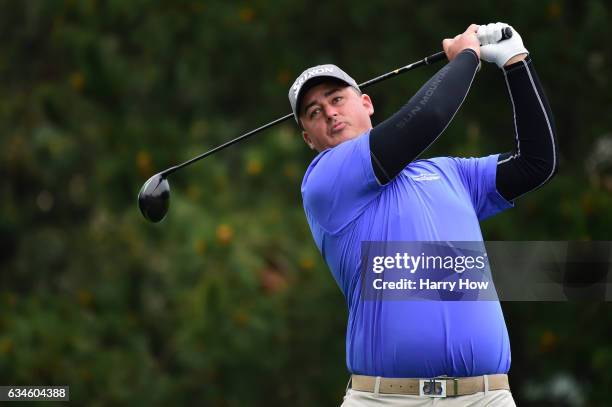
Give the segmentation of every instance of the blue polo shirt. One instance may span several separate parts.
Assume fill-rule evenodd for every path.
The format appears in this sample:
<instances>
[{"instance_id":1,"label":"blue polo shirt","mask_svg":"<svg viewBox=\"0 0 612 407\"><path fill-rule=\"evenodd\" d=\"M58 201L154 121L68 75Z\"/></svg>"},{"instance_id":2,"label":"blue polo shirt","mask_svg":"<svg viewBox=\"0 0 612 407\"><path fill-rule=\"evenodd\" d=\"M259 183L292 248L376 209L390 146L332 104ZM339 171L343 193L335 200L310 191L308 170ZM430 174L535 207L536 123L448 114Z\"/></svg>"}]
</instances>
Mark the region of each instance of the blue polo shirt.
<instances>
[{"instance_id":1,"label":"blue polo shirt","mask_svg":"<svg viewBox=\"0 0 612 407\"><path fill-rule=\"evenodd\" d=\"M375 177L370 158L368 133L320 153L308 167L302 183L302 195L305 212L316 244L346 299L349 311L346 339L346 358L349 371L356 374L389 377L475 376L484 374L507 373L511 360L508 334L499 301L363 301L361 297L361 241L483 241L479 221L513 206L497 192L495 184L497 155L479 158L458 158L444 157L413 161L389 183L381 187Z\"/></svg>"}]
</instances>

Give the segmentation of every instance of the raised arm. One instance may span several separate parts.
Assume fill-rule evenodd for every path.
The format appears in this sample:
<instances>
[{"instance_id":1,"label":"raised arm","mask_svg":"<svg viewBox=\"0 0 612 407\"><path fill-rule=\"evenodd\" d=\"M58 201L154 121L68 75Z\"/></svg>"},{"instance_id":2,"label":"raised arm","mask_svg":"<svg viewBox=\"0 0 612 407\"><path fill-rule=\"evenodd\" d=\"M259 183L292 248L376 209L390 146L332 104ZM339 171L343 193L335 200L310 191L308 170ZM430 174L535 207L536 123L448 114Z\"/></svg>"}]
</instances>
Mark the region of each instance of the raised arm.
<instances>
[{"instance_id":1,"label":"raised arm","mask_svg":"<svg viewBox=\"0 0 612 407\"><path fill-rule=\"evenodd\" d=\"M513 35L510 40L497 43L495 36L507 24L495 23L480 27L478 34L484 44L492 42L482 47L481 56L486 61L496 63L503 71L512 105L515 134L515 150L500 155L498 159L496 178L496 186L499 193L508 200L514 200L522 195L543 185L555 175L559 166L558 147L554 122L550 107L531 60L519 34L513 29Z\"/></svg>"},{"instance_id":2,"label":"raised arm","mask_svg":"<svg viewBox=\"0 0 612 407\"><path fill-rule=\"evenodd\" d=\"M408 102L405 106L392 116L372 129L370 136L371 159L376 177L381 184L385 184L392 180L405 166L415 159L434 142L450 123L466 97L479 66L479 42L476 36L478 25L471 25L465 32L452 39L445 39L442 44L450 62L436 73Z\"/></svg>"}]
</instances>

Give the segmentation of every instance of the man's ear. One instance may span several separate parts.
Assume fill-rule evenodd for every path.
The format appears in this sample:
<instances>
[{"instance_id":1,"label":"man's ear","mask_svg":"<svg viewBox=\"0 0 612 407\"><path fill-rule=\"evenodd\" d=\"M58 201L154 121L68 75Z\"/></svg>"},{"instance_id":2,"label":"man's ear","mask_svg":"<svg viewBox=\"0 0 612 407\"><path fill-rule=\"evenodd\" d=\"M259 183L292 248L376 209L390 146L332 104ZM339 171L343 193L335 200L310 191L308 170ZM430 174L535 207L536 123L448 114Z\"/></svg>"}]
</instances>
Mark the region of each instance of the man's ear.
<instances>
[{"instance_id":1,"label":"man's ear","mask_svg":"<svg viewBox=\"0 0 612 407\"><path fill-rule=\"evenodd\" d=\"M314 145L307 132L305 131L303 131L302 134L304 140L307 145L313 150L315 149L314 146Z\"/></svg>"},{"instance_id":2,"label":"man's ear","mask_svg":"<svg viewBox=\"0 0 612 407\"><path fill-rule=\"evenodd\" d=\"M373 103L370 97L366 94L362 94L361 97L362 103L368 112L369 116L372 116L374 112L374 108Z\"/></svg>"}]
</instances>

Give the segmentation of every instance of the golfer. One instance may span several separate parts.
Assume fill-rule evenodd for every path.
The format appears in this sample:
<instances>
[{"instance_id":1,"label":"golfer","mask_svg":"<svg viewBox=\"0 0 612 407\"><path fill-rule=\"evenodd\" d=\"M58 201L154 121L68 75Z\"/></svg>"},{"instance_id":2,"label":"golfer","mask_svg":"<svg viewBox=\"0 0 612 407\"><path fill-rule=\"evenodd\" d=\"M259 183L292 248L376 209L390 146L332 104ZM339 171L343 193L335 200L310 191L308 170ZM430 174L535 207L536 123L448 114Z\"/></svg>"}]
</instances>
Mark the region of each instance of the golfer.
<instances>
[{"instance_id":1,"label":"golfer","mask_svg":"<svg viewBox=\"0 0 612 407\"><path fill-rule=\"evenodd\" d=\"M481 406L514 406L507 376L511 360L508 333L499 301L363 301L361 294L361 242L369 241L484 241L478 222L514 206L514 200L548 182L558 169L558 157L553 118L529 54L515 29L510 39L499 41L506 24L496 23L482 26L472 25L463 33L441 43L450 62L437 72L398 112L375 127L370 122L375 107L369 96L361 93L355 81L335 65L322 65L305 70L289 90L289 100L306 144L318 153L306 171L301 188L306 216L316 244L346 299L349 311L346 341L346 361L351 377L342 406ZM479 69L481 59L500 67L509 93L514 122L513 151L476 158L443 157L428 159L417 159L445 130L464 101Z\"/></svg>"}]
</instances>

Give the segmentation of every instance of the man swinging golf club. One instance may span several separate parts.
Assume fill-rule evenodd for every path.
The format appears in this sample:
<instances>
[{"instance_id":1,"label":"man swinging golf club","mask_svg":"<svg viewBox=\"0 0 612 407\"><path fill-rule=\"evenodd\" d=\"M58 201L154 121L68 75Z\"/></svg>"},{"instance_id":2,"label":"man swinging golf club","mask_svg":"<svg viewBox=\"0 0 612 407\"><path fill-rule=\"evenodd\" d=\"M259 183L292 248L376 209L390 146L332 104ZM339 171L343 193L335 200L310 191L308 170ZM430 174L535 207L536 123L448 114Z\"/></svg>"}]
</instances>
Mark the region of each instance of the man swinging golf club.
<instances>
[{"instance_id":1,"label":"man swinging golf club","mask_svg":"<svg viewBox=\"0 0 612 407\"><path fill-rule=\"evenodd\" d=\"M436 73L397 113L373 128L370 119L375 107L369 96L362 94L352 78L335 65L321 65L304 71L289 90L289 100L305 142L318 153L306 171L302 185L304 210L315 241L347 301L349 312L346 342L346 361L352 380L344 398L343 406L423 406L428 405L451 406L480 405L515 406L507 379L511 359L508 334L499 301L362 301L360 268L361 242L369 241L483 241L479 221L512 207L515 199L547 182L558 170L558 157L553 118L528 52L516 30L508 40L499 41L506 24L496 23L480 26L472 24L464 33L443 41L443 48L450 62ZM443 133L464 101L480 65L480 59L496 64L502 71L512 103L514 126L514 151L477 158L442 157L422 160L416 158Z\"/></svg>"}]
</instances>

